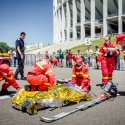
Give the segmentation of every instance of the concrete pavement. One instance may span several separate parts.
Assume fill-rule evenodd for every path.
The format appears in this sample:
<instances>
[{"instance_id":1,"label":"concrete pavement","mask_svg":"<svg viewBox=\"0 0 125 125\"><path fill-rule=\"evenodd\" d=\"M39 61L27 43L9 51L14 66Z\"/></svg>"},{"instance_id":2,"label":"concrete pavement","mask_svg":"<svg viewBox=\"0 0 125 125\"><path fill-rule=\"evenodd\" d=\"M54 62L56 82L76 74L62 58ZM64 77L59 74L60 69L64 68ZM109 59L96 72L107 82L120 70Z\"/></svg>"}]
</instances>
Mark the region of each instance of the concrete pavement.
<instances>
[{"instance_id":1,"label":"concrete pavement","mask_svg":"<svg viewBox=\"0 0 125 125\"><path fill-rule=\"evenodd\" d=\"M80 111L73 114L64 118L59 120L52 123L45 123L41 121L39 117L42 115L47 116L49 116L66 111L68 111L74 108L76 106L75 105L64 107L60 109L57 109L53 111L43 110L39 111L37 115L35 115L31 116L26 113L23 113L12 108L11 101L11 99L0 100L0 125L43 125L47 124L54 125L65 125L69 124L76 125L124 125L125 123L125 77L125 72L123 71L115 71L114 74L113 78L113 82L119 83L118 89L120 94L114 101L109 100L101 103L101 104L95 106L88 109L84 111ZM91 91L96 92L101 89L100 88L95 85L101 83L101 70L90 70L90 74L92 89ZM70 78L71 76L71 72L72 72L70 68L53 68L54 71L57 79L62 78ZM17 82L23 87L28 82L20 80ZM25 66L25 74L26 74L29 68L29 66ZM9 89L10 91L13 90L14 90L11 86ZM12 69L15 71L15 68ZM1 85L0 83L0 87L1 89Z\"/></svg>"}]
</instances>

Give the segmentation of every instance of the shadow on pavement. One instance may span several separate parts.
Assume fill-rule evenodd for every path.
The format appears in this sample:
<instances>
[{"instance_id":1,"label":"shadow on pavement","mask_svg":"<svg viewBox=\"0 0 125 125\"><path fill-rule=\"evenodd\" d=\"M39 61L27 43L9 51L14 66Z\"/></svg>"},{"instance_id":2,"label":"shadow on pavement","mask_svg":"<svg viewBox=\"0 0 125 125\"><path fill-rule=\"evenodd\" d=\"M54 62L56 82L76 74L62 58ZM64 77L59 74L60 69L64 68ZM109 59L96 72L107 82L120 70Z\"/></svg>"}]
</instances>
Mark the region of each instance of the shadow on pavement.
<instances>
[{"instance_id":1,"label":"shadow on pavement","mask_svg":"<svg viewBox=\"0 0 125 125\"><path fill-rule=\"evenodd\" d=\"M125 96L125 91L118 91L119 96Z\"/></svg>"},{"instance_id":2,"label":"shadow on pavement","mask_svg":"<svg viewBox=\"0 0 125 125\"><path fill-rule=\"evenodd\" d=\"M7 95L11 97L17 92L15 91L8 91L8 93L6 94L1 94L0 92L0 96L6 96Z\"/></svg>"},{"instance_id":3,"label":"shadow on pavement","mask_svg":"<svg viewBox=\"0 0 125 125\"><path fill-rule=\"evenodd\" d=\"M104 87L103 86L103 84L96 84L96 86Z\"/></svg>"}]
</instances>

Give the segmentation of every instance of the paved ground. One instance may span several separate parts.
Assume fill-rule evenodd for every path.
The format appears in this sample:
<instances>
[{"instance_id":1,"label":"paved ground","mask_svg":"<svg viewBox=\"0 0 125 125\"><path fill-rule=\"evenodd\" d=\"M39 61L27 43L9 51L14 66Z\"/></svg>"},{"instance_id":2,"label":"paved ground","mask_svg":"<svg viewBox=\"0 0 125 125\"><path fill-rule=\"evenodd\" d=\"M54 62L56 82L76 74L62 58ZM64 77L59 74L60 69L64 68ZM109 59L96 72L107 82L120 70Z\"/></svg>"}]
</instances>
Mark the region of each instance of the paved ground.
<instances>
[{"instance_id":1,"label":"paved ground","mask_svg":"<svg viewBox=\"0 0 125 125\"><path fill-rule=\"evenodd\" d=\"M54 114L59 113L63 111L68 111L74 107L74 105L72 106L63 107L63 108L52 111L43 110L39 111L37 115L31 116L25 113L23 113L12 108L11 103L11 99L0 100L0 125L43 125L47 124L54 125L65 125L69 124L76 125L84 125L82 124L89 125L124 125L125 123L125 79L125 72L123 71L115 71L114 74L113 80L114 82L119 83L118 89L119 89L120 96L119 96L113 101L106 101L100 104L83 111L76 112L76 113L59 120L52 123L47 123L41 122L39 117L42 115L46 116L50 116ZM101 82L101 71L99 70L90 70L90 76L91 80L92 90L94 92L98 91L100 88L95 85L98 84ZM63 68L54 68L54 73L55 71L56 78L70 78L71 74L71 69ZM23 87L23 86L28 83L26 81L18 80L19 84ZM27 73L27 70L30 68L27 66L25 66L25 73ZM14 90L11 86L9 89L10 90ZM0 87L1 89L1 85L0 83ZM16 69L14 68L13 68L14 70Z\"/></svg>"}]
</instances>

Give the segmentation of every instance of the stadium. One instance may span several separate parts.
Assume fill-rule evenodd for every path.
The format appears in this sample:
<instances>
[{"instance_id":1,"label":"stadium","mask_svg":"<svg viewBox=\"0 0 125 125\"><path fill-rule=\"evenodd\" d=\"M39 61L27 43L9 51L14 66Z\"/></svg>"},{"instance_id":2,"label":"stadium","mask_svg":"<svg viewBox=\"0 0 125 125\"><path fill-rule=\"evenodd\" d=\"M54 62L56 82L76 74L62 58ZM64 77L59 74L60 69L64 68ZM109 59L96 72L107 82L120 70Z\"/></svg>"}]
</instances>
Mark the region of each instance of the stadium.
<instances>
[{"instance_id":1,"label":"stadium","mask_svg":"<svg viewBox=\"0 0 125 125\"><path fill-rule=\"evenodd\" d=\"M54 43L62 43L70 41L84 41L87 39L92 39L107 35L108 34L114 35L116 34L125 32L125 0L53 0L53 39Z\"/></svg>"}]
</instances>

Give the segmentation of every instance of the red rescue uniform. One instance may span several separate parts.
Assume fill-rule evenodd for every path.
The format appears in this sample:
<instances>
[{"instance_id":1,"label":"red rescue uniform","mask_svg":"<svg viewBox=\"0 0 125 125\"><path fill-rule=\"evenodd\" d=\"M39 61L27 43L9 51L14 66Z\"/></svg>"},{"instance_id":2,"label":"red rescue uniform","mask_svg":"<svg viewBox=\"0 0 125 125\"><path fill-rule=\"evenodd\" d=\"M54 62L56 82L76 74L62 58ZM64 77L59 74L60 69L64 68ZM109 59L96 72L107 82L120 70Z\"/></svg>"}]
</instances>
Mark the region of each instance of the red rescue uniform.
<instances>
[{"instance_id":1,"label":"red rescue uniform","mask_svg":"<svg viewBox=\"0 0 125 125\"><path fill-rule=\"evenodd\" d=\"M116 46L110 42L109 46L108 47L106 43L105 43L102 45L99 51L98 56L97 58L100 63L101 61L102 76L102 84L106 85L110 79L111 81L112 79L112 75L114 70L115 62L115 58L113 57L118 56L119 52L118 51L114 51L112 55L111 56L110 51L116 48Z\"/></svg>"},{"instance_id":2,"label":"red rescue uniform","mask_svg":"<svg viewBox=\"0 0 125 125\"><path fill-rule=\"evenodd\" d=\"M37 89L40 91L44 91L49 89L51 87L55 85L55 77L53 72L51 68L51 64L48 60L44 60L44 61L39 62L35 64L30 68L28 73L27 76L27 80L31 86L31 90L33 91Z\"/></svg>"},{"instance_id":3,"label":"red rescue uniform","mask_svg":"<svg viewBox=\"0 0 125 125\"><path fill-rule=\"evenodd\" d=\"M1 64L0 67L0 81L5 80L5 82L2 86L2 89L6 89L10 87L11 86L12 86L16 89L20 88L19 84L17 83L13 75L13 72L12 72L7 64Z\"/></svg>"},{"instance_id":4,"label":"red rescue uniform","mask_svg":"<svg viewBox=\"0 0 125 125\"><path fill-rule=\"evenodd\" d=\"M69 51L68 56L69 67L73 67L72 66L73 55L71 51Z\"/></svg>"},{"instance_id":5,"label":"red rescue uniform","mask_svg":"<svg viewBox=\"0 0 125 125\"><path fill-rule=\"evenodd\" d=\"M125 46L124 47L123 45L122 50L125 51ZM125 62L125 52L123 53L124 59Z\"/></svg>"},{"instance_id":6,"label":"red rescue uniform","mask_svg":"<svg viewBox=\"0 0 125 125\"><path fill-rule=\"evenodd\" d=\"M58 66L59 62L57 58L55 57L52 58L52 64L53 62L54 66Z\"/></svg>"},{"instance_id":7,"label":"red rescue uniform","mask_svg":"<svg viewBox=\"0 0 125 125\"><path fill-rule=\"evenodd\" d=\"M88 68L83 62L82 64L78 69L77 65L74 65L73 67L72 78L71 82L74 84L78 84L77 85L82 87L83 92L89 92L90 82L90 80L88 72Z\"/></svg>"},{"instance_id":8,"label":"red rescue uniform","mask_svg":"<svg viewBox=\"0 0 125 125\"><path fill-rule=\"evenodd\" d=\"M118 44L122 46L123 53L124 59L125 62L125 34L118 34L116 37L116 44Z\"/></svg>"}]
</instances>

